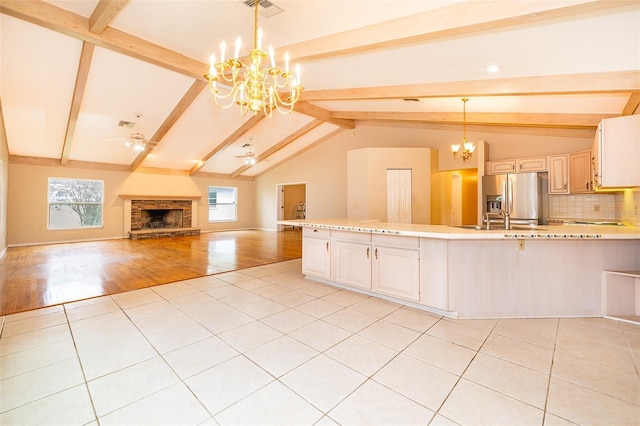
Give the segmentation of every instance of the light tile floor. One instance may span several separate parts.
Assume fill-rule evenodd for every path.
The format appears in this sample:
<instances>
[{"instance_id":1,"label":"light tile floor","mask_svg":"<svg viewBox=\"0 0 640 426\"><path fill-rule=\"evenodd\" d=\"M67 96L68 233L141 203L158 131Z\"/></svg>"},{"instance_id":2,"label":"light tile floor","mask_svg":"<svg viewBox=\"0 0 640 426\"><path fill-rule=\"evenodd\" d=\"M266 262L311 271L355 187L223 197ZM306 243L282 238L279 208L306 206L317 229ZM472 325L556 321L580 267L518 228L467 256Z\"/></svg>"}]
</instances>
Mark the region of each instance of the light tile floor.
<instances>
[{"instance_id":1,"label":"light tile floor","mask_svg":"<svg viewBox=\"0 0 640 426\"><path fill-rule=\"evenodd\" d=\"M235 424L332 425L449 425L456 424L555 425L579 424L605 425L640 424L640 326L599 318L545 319L451 320L398 304L303 279L300 259L1 317L0 356L0 425L139 425L162 424L197 425Z\"/></svg>"}]
</instances>

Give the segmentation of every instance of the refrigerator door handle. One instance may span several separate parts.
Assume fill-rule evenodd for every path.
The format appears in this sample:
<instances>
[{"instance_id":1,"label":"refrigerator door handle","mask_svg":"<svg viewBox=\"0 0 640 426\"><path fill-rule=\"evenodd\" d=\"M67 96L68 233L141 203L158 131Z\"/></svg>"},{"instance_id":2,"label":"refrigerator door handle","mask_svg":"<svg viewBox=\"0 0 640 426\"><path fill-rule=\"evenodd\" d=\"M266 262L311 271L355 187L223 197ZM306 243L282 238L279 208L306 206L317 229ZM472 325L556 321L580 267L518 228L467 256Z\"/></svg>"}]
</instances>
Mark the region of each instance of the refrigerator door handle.
<instances>
[{"instance_id":1,"label":"refrigerator door handle","mask_svg":"<svg viewBox=\"0 0 640 426\"><path fill-rule=\"evenodd\" d=\"M504 180L503 191L503 198L501 208L501 210L505 210L508 208L507 204L509 199L508 188L508 176L505 176Z\"/></svg>"},{"instance_id":2,"label":"refrigerator door handle","mask_svg":"<svg viewBox=\"0 0 640 426\"><path fill-rule=\"evenodd\" d=\"M511 179L508 179L508 181L509 189L508 187L509 193L509 213L512 214L513 212L513 183Z\"/></svg>"}]
</instances>

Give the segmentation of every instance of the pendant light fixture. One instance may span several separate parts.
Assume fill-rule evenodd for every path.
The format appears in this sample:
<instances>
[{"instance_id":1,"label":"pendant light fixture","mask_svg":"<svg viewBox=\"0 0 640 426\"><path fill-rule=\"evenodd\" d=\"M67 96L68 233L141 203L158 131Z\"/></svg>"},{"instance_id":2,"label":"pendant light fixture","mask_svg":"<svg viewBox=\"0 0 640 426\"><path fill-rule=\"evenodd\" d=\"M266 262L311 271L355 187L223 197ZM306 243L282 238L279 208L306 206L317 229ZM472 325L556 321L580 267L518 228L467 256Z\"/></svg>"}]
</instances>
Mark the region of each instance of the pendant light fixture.
<instances>
[{"instance_id":1,"label":"pendant light fixture","mask_svg":"<svg viewBox=\"0 0 640 426\"><path fill-rule=\"evenodd\" d=\"M467 141L466 134L466 102L470 99L466 98L462 98L463 106L463 138L461 143L451 145L451 149L453 153L454 159L460 159L464 162L471 159L472 156L475 149L475 145L473 142ZM462 148L462 150L459 149Z\"/></svg>"}]
</instances>

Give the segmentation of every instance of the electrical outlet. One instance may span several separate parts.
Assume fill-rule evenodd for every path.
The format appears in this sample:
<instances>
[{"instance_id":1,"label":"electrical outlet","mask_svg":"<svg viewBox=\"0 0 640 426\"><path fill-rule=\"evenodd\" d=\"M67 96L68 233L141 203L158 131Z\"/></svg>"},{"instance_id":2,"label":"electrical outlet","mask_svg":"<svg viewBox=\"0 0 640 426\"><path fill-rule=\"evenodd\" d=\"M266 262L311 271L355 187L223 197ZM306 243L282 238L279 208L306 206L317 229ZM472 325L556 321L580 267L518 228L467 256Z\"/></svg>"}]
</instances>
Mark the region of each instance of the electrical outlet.
<instances>
[{"instance_id":1,"label":"electrical outlet","mask_svg":"<svg viewBox=\"0 0 640 426\"><path fill-rule=\"evenodd\" d=\"M593 212L598 212L600 211L600 207L599 204L593 204Z\"/></svg>"},{"instance_id":2,"label":"electrical outlet","mask_svg":"<svg viewBox=\"0 0 640 426\"><path fill-rule=\"evenodd\" d=\"M518 250L520 251L524 251L525 249L525 241L523 239L519 239L517 240L518 244Z\"/></svg>"}]
</instances>

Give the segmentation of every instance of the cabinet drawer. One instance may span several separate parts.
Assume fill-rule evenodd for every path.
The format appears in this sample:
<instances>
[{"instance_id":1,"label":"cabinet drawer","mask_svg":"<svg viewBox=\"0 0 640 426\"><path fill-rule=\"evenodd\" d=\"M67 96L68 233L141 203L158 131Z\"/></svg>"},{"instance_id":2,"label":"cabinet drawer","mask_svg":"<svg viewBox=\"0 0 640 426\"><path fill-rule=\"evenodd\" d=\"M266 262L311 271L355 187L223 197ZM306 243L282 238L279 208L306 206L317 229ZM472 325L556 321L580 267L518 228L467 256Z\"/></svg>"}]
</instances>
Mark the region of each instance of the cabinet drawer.
<instances>
[{"instance_id":1,"label":"cabinet drawer","mask_svg":"<svg viewBox=\"0 0 640 426\"><path fill-rule=\"evenodd\" d=\"M389 235L383 235L373 234L373 243L376 245L381 245L393 247L410 248L418 249L420 246L420 241L418 237L397 236Z\"/></svg>"},{"instance_id":2,"label":"cabinet drawer","mask_svg":"<svg viewBox=\"0 0 640 426\"><path fill-rule=\"evenodd\" d=\"M340 231L333 231L331 235L333 240L340 241L352 242L363 243L371 243L371 234L369 233L356 232Z\"/></svg>"},{"instance_id":3,"label":"cabinet drawer","mask_svg":"<svg viewBox=\"0 0 640 426\"><path fill-rule=\"evenodd\" d=\"M329 229L322 229L316 228L304 227L303 230L303 236L312 237L320 237L329 238L331 235L331 230Z\"/></svg>"}]
</instances>

